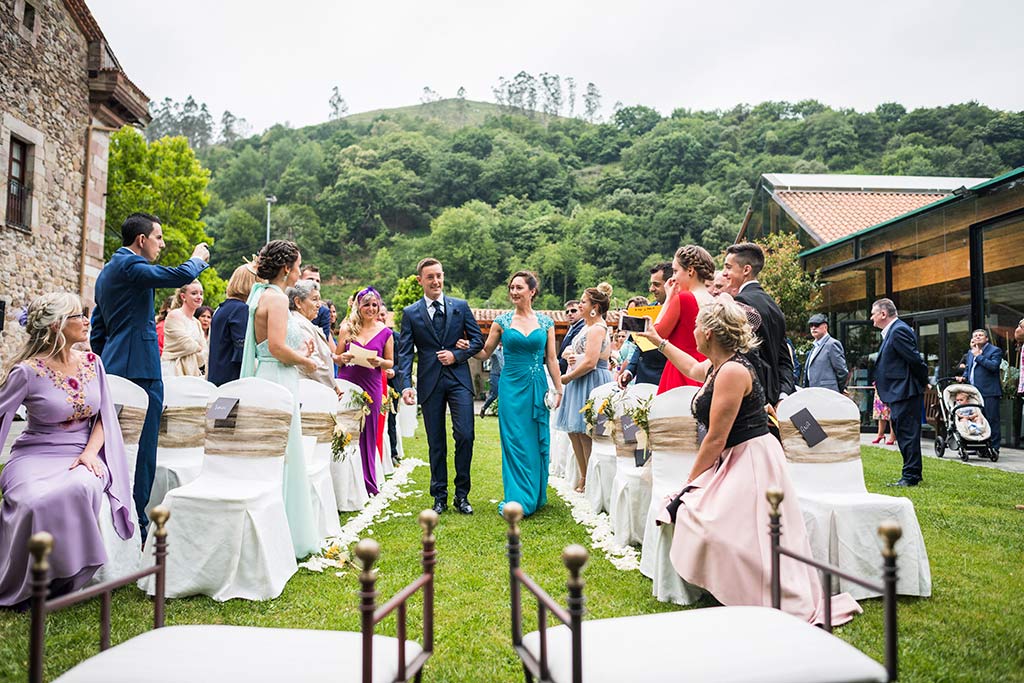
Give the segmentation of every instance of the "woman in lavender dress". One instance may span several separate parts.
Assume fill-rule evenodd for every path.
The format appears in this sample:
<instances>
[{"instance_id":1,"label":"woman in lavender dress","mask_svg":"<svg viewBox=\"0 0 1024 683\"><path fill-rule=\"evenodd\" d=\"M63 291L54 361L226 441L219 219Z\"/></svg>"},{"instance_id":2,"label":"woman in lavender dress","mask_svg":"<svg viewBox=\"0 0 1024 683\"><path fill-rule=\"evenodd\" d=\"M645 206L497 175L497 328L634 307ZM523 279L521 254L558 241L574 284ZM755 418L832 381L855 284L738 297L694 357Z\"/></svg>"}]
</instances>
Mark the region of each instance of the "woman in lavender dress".
<instances>
[{"instance_id":1,"label":"woman in lavender dress","mask_svg":"<svg viewBox=\"0 0 1024 683\"><path fill-rule=\"evenodd\" d=\"M360 436L360 450L367 493L373 495L378 494L382 476L378 479L376 464L379 423L383 394L383 380L381 370L391 369L394 364L394 343L392 330L379 320L381 301L379 293L370 286L358 294L341 336L345 350L334 358L340 367L338 376L361 387L371 397L370 412L365 418ZM375 352L376 356L369 359L370 368L352 364L354 357L350 350L353 345ZM343 396L342 402L349 400Z\"/></svg>"},{"instance_id":2,"label":"woman in lavender dress","mask_svg":"<svg viewBox=\"0 0 1024 683\"><path fill-rule=\"evenodd\" d=\"M130 513L132 499L127 460L115 410L100 357L92 353L73 350L73 345L88 340L89 321L77 296L63 292L39 296L29 307L23 319L30 338L0 378L0 445L6 440L16 409L24 403L28 416L28 426L12 445L10 459L0 475L0 491L4 494L0 511L0 606L16 606L28 599L30 593L28 540L33 533L49 530L56 538L50 562L53 591L61 593L81 588L108 559L98 525L102 496L108 496L115 530L122 539L132 538L134 527Z\"/></svg>"}]
</instances>

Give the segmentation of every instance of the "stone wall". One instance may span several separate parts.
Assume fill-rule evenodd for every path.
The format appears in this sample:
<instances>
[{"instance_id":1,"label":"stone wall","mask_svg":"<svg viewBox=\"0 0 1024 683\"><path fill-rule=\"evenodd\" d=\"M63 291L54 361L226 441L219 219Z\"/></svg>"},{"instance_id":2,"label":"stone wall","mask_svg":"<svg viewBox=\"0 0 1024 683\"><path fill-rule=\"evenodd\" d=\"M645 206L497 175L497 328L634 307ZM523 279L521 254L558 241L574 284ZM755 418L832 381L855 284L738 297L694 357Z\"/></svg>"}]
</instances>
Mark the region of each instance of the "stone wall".
<instances>
[{"instance_id":1,"label":"stone wall","mask_svg":"<svg viewBox=\"0 0 1024 683\"><path fill-rule=\"evenodd\" d=\"M0 125L0 173L5 191L0 192L0 298L8 304L4 332L0 334L0 358L9 357L22 338L15 313L36 295L55 290L78 292L81 263L85 153L86 138L91 121L87 75L87 41L61 0L28 0L37 8L37 29L33 40L28 40L19 29L21 0L0 0ZM11 134L31 143L29 181L32 190L30 231L26 233L6 225L7 173ZM98 248L88 247L90 273L102 265L102 237L108 137L106 133L94 132L92 148L91 195L89 221L93 239L98 239Z\"/></svg>"}]
</instances>

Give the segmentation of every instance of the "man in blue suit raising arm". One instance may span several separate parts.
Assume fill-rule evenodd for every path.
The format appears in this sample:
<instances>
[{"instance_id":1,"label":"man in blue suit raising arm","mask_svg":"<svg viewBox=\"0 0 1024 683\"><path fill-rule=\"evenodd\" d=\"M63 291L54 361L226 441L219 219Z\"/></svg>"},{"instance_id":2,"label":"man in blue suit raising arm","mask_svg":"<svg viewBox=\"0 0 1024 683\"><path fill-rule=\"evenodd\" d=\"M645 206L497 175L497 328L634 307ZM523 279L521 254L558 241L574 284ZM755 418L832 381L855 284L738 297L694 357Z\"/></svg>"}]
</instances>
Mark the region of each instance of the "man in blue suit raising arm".
<instances>
[{"instance_id":1,"label":"man in blue suit raising arm","mask_svg":"<svg viewBox=\"0 0 1024 683\"><path fill-rule=\"evenodd\" d=\"M998 453L1001 445L1001 430L999 404L1002 393L1002 387L1000 381L1000 367L1002 359L1002 349L990 343L988 333L982 329L973 330L970 348L966 356L965 379L978 389L984 400L983 413L991 428L991 441L993 449Z\"/></svg>"},{"instance_id":2,"label":"man in blue suit raising arm","mask_svg":"<svg viewBox=\"0 0 1024 683\"><path fill-rule=\"evenodd\" d=\"M433 509L439 514L447 509L447 436L445 426L445 411L451 411L455 449L455 493L453 505L462 514L472 514L473 510L468 500L474 431L473 386L467 360L483 348L483 336L466 301L443 295L444 274L441 262L432 258L425 258L417 265L417 279L424 292L424 297L413 304L404 308L398 346L398 380L404 402L412 406L419 395L427 438L431 475L430 492L434 499ZM411 373L414 353L418 356L417 385L415 391L411 384ZM460 349L457 345L460 339L468 340L468 348Z\"/></svg>"},{"instance_id":3,"label":"man in blue suit raising arm","mask_svg":"<svg viewBox=\"0 0 1024 683\"><path fill-rule=\"evenodd\" d=\"M916 486L922 479L921 440L922 395L927 384L928 369L918 350L917 339L911 327L897 317L897 310L891 299L883 298L874 302L871 309L871 320L875 327L881 330L882 339L875 368L875 386L881 400L890 407L891 419L904 464L901 478L893 486Z\"/></svg>"},{"instance_id":4,"label":"man in blue suit raising arm","mask_svg":"<svg viewBox=\"0 0 1024 683\"><path fill-rule=\"evenodd\" d=\"M145 513L154 479L158 432L163 399L163 387L154 316L154 289L180 287L193 281L208 266L209 250L203 242L196 246L190 259L176 268L152 265L165 246L159 218L150 214L134 213L126 218L121 229L123 246L114 253L97 278L90 341L93 351L99 354L108 373L127 378L147 392L149 404L139 444L133 495L144 542L149 521Z\"/></svg>"}]
</instances>

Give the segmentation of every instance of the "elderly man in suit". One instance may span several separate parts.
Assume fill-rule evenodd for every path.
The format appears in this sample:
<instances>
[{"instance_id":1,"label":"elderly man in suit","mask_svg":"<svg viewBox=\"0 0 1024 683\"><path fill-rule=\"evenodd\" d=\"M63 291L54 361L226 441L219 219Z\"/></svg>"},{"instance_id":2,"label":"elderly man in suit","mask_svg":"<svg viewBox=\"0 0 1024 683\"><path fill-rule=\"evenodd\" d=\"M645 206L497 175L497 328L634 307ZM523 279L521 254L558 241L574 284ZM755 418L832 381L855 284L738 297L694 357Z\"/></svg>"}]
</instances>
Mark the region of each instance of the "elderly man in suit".
<instances>
[{"instance_id":1,"label":"elderly man in suit","mask_svg":"<svg viewBox=\"0 0 1024 683\"><path fill-rule=\"evenodd\" d=\"M430 492L434 499L433 510L439 514L447 510L447 435L445 421L446 412L450 409L455 447L454 508L462 514L472 514L473 509L468 500L471 483L470 473L474 436L473 386L467 360L483 348L483 337L467 302L443 295L444 275L442 264L436 259L424 258L417 266L417 279L424 292L424 298L404 308L398 346L398 366L397 377L404 403L414 405L417 394L422 408L427 440L431 475ZM412 389L411 372L414 355L418 355L417 388ZM457 346L460 339L468 339L468 347L463 349Z\"/></svg>"},{"instance_id":2,"label":"elderly man in suit","mask_svg":"<svg viewBox=\"0 0 1024 683\"><path fill-rule=\"evenodd\" d=\"M922 480L921 439L922 395L927 385L928 369L918 350L917 337L910 326L898 318L895 304L887 297L873 302L870 318L874 326L881 330L882 339L875 367L875 386L881 400L890 407L891 420L904 463L901 478L891 486L916 486Z\"/></svg>"},{"instance_id":3,"label":"elderly man in suit","mask_svg":"<svg viewBox=\"0 0 1024 683\"><path fill-rule=\"evenodd\" d=\"M761 319L761 325L755 332L761 343L759 348L747 355L754 367L765 392L767 401L773 406L778 403L783 394L792 394L795 389L793 368L794 364L785 340L786 336L785 318L775 300L764 290L756 279L765 263L763 249L754 243L738 243L727 247L723 272L729 283L729 289L736 290L735 300L756 310Z\"/></svg>"},{"instance_id":4,"label":"elderly man in suit","mask_svg":"<svg viewBox=\"0 0 1024 683\"><path fill-rule=\"evenodd\" d=\"M982 329L977 329L972 332L970 348L966 356L965 379L978 389L984 400L983 413L990 426L992 447L998 454L1001 444L1000 403L1002 392L1000 378L1000 367L1002 359L1002 349L990 343L988 333Z\"/></svg>"},{"instance_id":5,"label":"elderly man in suit","mask_svg":"<svg viewBox=\"0 0 1024 683\"><path fill-rule=\"evenodd\" d=\"M827 388L839 392L844 392L849 373L842 344L830 335L826 316L819 313L811 316L808 321L811 335L815 341L807 356L803 377L803 386Z\"/></svg>"},{"instance_id":6,"label":"elderly man in suit","mask_svg":"<svg viewBox=\"0 0 1024 683\"><path fill-rule=\"evenodd\" d=\"M147 392L149 403L138 450L134 487L134 495L143 541L146 535L148 519L145 513L154 479L159 422L163 406L163 386L154 315L154 289L159 288L177 288L192 282L208 266L209 250L203 242L196 246L190 259L175 268L152 265L165 247L161 223L157 217L146 213L134 213L127 217L121 227L123 246L116 251L98 276L95 288L96 305L92 314L90 341L92 348L102 359L107 372L128 379Z\"/></svg>"}]
</instances>

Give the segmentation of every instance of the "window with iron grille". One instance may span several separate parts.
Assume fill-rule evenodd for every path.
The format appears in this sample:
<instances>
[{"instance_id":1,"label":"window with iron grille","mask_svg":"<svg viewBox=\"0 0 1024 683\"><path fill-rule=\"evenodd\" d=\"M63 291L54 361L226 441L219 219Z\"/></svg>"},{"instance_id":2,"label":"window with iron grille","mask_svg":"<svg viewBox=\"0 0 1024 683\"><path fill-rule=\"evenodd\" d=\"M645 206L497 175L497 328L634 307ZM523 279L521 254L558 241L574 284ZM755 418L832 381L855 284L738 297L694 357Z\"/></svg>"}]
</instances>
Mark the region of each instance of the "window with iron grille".
<instances>
[{"instance_id":1,"label":"window with iron grille","mask_svg":"<svg viewBox=\"0 0 1024 683\"><path fill-rule=\"evenodd\" d=\"M10 146L7 191L6 222L8 226L28 231L30 217L29 208L31 196L31 191L27 184L27 170L30 146L17 138L11 137Z\"/></svg>"}]
</instances>

